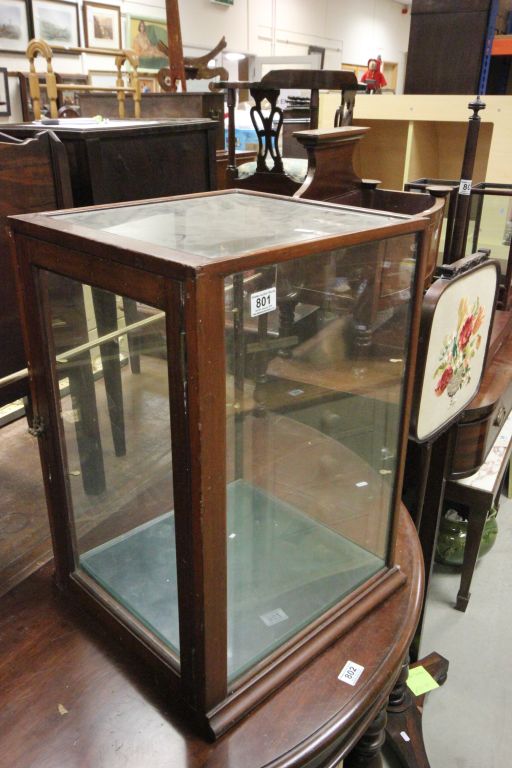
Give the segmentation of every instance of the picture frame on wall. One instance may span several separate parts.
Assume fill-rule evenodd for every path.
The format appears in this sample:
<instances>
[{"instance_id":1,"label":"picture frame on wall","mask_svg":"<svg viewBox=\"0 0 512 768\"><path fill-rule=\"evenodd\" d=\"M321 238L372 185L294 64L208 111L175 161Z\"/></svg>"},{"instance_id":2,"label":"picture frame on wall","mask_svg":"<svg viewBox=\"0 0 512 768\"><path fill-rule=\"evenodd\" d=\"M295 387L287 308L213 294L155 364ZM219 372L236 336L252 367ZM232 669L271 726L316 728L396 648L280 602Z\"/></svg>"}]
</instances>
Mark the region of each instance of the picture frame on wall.
<instances>
[{"instance_id":1,"label":"picture frame on wall","mask_svg":"<svg viewBox=\"0 0 512 768\"><path fill-rule=\"evenodd\" d=\"M141 93L157 93L161 91L157 78L148 74L139 73L138 79L140 85Z\"/></svg>"},{"instance_id":2,"label":"picture frame on wall","mask_svg":"<svg viewBox=\"0 0 512 768\"><path fill-rule=\"evenodd\" d=\"M110 70L89 70L88 75L88 84L92 86L101 87L106 87L114 89L116 85L117 72Z\"/></svg>"},{"instance_id":3,"label":"picture frame on wall","mask_svg":"<svg viewBox=\"0 0 512 768\"><path fill-rule=\"evenodd\" d=\"M64 0L32 0L32 9L34 32L34 37L45 40L50 46L75 47L80 46L80 36L78 4Z\"/></svg>"},{"instance_id":4,"label":"picture frame on wall","mask_svg":"<svg viewBox=\"0 0 512 768\"><path fill-rule=\"evenodd\" d=\"M112 50L120 50L122 46L121 21L121 14L120 7L85 1L83 5L85 46L91 48L104 48Z\"/></svg>"},{"instance_id":5,"label":"picture frame on wall","mask_svg":"<svg viewBox=\"0 0 512 768\"><path fill-rule=\"evenodd\" d=\"M25 53L29 41L33 35L31 19L30 8L28 0L0 0L0 53Z\"/></svg>"},{"instance_id":6,"label":"picture frame on wall","mask_svg":"<svg viewBox=\"0 0 512 768\"><path fill-rule=\"evenodd\" d=\"M139 56L139 68L156 71L169 65L168 59L163 52L159 50L157 43L161 42L168 46L168 38L167 23L165 19L154 19L138 16L130 16L126 15L126 47L133 50Z\"/></svg>"},{"instance_id":7,"label":"picture frame on wall","mask_svg":"<svg viewBox=\"0 0 512 768\"><path fill-rule=\"evenodd\" d=\"M11 112L10 105L10 101L8 83L8 72L7 68L0 67L0 117L5 117L10 116Z\"/></svg>"}]
</instances>

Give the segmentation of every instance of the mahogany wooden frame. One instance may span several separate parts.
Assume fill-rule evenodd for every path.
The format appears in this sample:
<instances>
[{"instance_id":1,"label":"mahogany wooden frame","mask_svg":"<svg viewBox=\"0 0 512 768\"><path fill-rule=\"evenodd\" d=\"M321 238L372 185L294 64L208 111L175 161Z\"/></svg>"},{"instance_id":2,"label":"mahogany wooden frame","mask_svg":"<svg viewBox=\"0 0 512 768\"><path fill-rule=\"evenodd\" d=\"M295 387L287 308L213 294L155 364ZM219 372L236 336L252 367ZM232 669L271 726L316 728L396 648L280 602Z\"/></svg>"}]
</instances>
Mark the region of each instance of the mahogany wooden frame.
<instances>
[{"instance_id":1,"label":"mahogany wooden frame","mask_svg":"<svg viewBox=\"0 0 512 768\"><path fill-rule=\"evenodd\" d=\"M494 267L496 278L496 285L492 307L487 309L490 319L487 335L484 340L485 349L481 367L477 374L476 389L477 394L480 381L485 371L486 362L491 338L492 320L494 316L498 294L498 278L500 270L498 262L488 259L489 251L480 251L473 255L460 260L442 268L440 279L436 280L425 294L421 309L420 342L419 346L414 389L413 408L411 420L411 438L419 443L432 441L456 421L474 397L475 393L465 397L453 411L448 418L439 423L436 428L428 433L418 433L420 412L422 405L422 395L428 354L439 301L445 292L451 290L456 283L479 271Z\"/></svg>"},{"instance_id":2,"label":"mahogany wooden frame","mask_svg":"<svg viewBox=\"0 0 512 768\"><path fill-rule=\"evenodd\" d=\"M396 214L397 222L346 235L333 235L294 245L281 245L214 260L66 223L61 211L55 214L33 214L10 219L19 263L18 290L23 312L36 417L43 426L40 449L55 555L56 580L60 588L79 597L84 604L163 675L172 691L181 697L209 736L218 737L405 582L404 574L395 565L395 549L412 395L427 240L425 233L427 220ZM342 247L408 234L417 234L417 266L411 300L409 347L402 394L396 476L390 504L390 528L386 566L231 685L227 683L226 518L217 512L226 506L225 391L224 348L224 278L237 272ZM46 331L47 311L38 281L43 269L116 293L122 288L123 295L166 311L169 360L183 360L186 351L186 371L178 365L169 378L172 424L173 477L178 561L178 592L181 654L179 665L166 646L77 567L71 513L58 404L58 387L51 363L51 344ZM279 196L236 190L181 196L173 200L225 194L252 195L288 200ZM140 201L80 209L85 210L142 205L155 201ZM295 204L340 209L340 205L296 200ZM387 215L368 210L375 217Z\"/></svg>"}]
</instances>

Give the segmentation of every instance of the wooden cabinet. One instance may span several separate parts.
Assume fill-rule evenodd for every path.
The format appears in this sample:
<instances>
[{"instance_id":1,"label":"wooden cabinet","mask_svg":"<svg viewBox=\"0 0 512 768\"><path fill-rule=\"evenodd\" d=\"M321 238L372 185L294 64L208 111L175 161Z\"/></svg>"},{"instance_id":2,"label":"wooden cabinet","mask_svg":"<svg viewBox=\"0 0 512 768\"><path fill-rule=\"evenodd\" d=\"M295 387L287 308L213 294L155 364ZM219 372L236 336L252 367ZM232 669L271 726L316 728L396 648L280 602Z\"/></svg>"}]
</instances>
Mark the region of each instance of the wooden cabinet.
<instances>
[{"instance_id":1,"label":"wooden cabinet","mask_svg":"<svg viewBox=\"0 0 512 768\"><path fill-rule=\"evenodd\" d=\"M85 125L66 118L52 128L64 145L69 163L74 206L79 206L126 201L176 194L193 193L216 188L215 146L216 124L209 120L194 119L144 120L110 120L101 125ZM42 129L30 124L6 126L6 132L13 136L23 138L33 135Z\"/></svg>"},{"instance_id":2,"label":"wooden cabinet","mask_svg":"<svg viewBox=\"0 0 512 768\"><path fill-rule=\"evenodd\" d=\"M207 118L216 121L216 149L223 149L225 145L224 136L224 93L206 92L168 93L143 93L141 97L141 114L143 118ZM86 117L93 117L98 114L109 118L116 118L118 114L118 105L116 95L108 93L81 93L78 97L81 116ZM133 117L133 99L126 99L126 117Z\"/></svg>"},{"instance_id":3,"label":"wooden cabinet","mask_svg":"<svg viewBox=\"0 0 512 768\"><path fill-rule=\"evenodd\" d=\"M474 94L479 92L478 88L484 52L489 15L493 0L413 0L411 11L411 22L404 92L408 94Z\"/></svg>"}]
</instances>

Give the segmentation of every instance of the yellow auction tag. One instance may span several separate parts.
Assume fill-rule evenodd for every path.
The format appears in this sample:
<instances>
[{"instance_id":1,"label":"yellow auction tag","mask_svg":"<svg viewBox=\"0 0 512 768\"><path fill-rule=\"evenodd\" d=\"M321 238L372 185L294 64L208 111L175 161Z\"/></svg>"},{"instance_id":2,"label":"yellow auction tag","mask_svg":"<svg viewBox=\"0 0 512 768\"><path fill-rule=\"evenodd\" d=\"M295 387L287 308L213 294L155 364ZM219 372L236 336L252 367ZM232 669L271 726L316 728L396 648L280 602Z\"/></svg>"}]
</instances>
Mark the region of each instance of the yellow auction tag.
<instances>
[{"instance_id":1,"label":"yellow auction tag","mask_svg":"<svg viewBox=\"0 0 512 768\"><path fill-rule=\"evenodd\" d=\"M414 695L418 696L426 693L439 687L439 685L436 681L423 666L419 665L409 670L409 675L407 681L407 685L413 693Z\"/></svg>"}]
</instances>

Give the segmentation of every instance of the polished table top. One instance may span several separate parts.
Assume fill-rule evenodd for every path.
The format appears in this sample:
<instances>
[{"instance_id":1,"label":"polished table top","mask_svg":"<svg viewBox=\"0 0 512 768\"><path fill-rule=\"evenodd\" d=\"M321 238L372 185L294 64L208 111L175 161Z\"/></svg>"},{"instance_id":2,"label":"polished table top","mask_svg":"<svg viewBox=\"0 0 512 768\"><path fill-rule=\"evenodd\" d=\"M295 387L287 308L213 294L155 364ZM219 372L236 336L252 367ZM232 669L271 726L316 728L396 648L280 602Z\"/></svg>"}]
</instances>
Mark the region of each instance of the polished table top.
<instances>
[{"instance_id":1,"label":"polished table top","mask_svg":"<svg viewBox=\"0 0 512 768\"><path fill-rule=\"evenodd\" d=\"M1 599L0 634L4 640L0 667L0 738L2 745L1 766L51 768L87 766L115 768L170 768L252 768L332 765L331 760L346 753L359 738L387 698L405 657L419 614L422 595L422 560L416 533L408 514L402 507L396 559L407 578L406 584L366 617L216 743L208 743L193 731L179 705L168 701L165 692L135 658L114 649L87 616L74 613L51 588L51 567L47 565ZM354 688L337 679L340 672L348 660L364 666L364 671Z\"/></svg>"}]
</instances>

